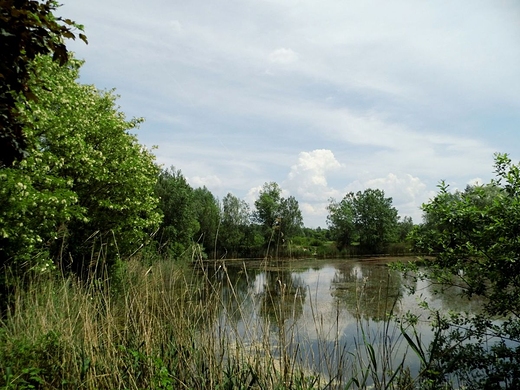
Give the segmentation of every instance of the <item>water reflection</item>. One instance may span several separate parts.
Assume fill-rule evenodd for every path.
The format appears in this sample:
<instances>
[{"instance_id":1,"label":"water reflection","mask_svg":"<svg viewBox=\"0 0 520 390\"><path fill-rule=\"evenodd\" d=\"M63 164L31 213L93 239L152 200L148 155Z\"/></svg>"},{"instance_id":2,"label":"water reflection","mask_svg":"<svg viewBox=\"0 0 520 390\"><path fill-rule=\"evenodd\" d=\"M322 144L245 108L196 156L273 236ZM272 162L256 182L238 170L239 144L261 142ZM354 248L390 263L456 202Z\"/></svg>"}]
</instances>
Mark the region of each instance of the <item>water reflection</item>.
<instances>
[{"instance_id":1,"label":"water reflection","mask_svg":"<svg viewBox=\"0 0 520 390\"><path fill-rule=\"evenodd\" d=\"M400 273L389 269L386 265L389 260L372 259L324 261L265 263L238 262L215 265L213 271L206 271L213 290L220 300L216 337L240 341L241 345L270 350L273 356L296 356L301 363L326 374L339 372L351 356L362 354L363 340L365 335L382 357L384 346L377 343L392 342L401 339L395 346L396 362L406 353L406 346L398 327L386 321L389 314L398 315L410 311L422 318L416 326L426 346L431 339L431 329L427 313L417 305L420 300L426 299L442 311L454 310L475 312L482 303L477 301L468 301L455 295L459 292L452 289L435 296L435 286L430 282L405 279ZM412 370L419 370L419 363L412 352L405 360ZM408 295L406 287L411 285L416 291L416 295ZM366 334L361 334L360 323Z\"/></svg>"},{"instance_id":2,"label":"water reflection","mask_svg":"<svg viewBox=\"0 0 520 390\"><path fill-rule=\"evenodd\" d=\"M219 265L213 273L212 282L221 295L226 321L237 324L254 318L266 322L275 327L288 322L297 323L304 329L315 327L317 320L323 328L340 320L346 325L361 319L377 322L387 319L389 314L399 314L417 306L417 297L406 297L406 281L400 273L389 269L383 260L353 260L349 259L332 262L316 261L307 264L291 263L266 264L262 263L242 263ZM416 289L420 295L432 297L433 291L431 286L418 282ZM441 299L451 303L445 306L452 308L457 297L453 293Z\"/></svg>"},{"instance_id":3,"label":"water reflection","mask_svg":"<svg viewBox=\"0 0 520 390\"><path fill-rule=\"evenodd\" d=\"M446 312L450 311L464 313L479 313L486 302L482 297L478 296L472 297L471 299L463 295L464 287L462 287L462 281L452 277L452 285L448 287L441 287L440 285L429 280L418 281L416 285L416 291L426 298L429 303L430 307Z\"/></svg>"},{"instance_id":4,"label":"water reflection","mask_svg":"<svg viewBox=\"0 0 520 390\"><path fill-rule=\"evenodd\" d=\"M215 280L220 283L214 285L220 290L221 300L225 311L221 314L234 324L241 322L251 313L252 308L255 304L254 297L251 290L254 280L261 274L261 270L254 268L247 269L244 263L239 266L231 266L233 267L220 266L215 274Z\"/></svg>"},{"instance_id":5,"label":"water reflection","mask_svg":"<svg viewBox=\"0 0 520 390\"><path fill-rule=\"evenodd\" d=\"M404 291L402 284L402 277L400 273L390 270L384 263L367 261L368 262L347 262L337 265L337 270L331 282L331 288L333 297L338 300L345 309L354 317L359 319L361 318L379 321L387 319L390 313L399 314L399 305L395 305L400 301Z\"/></svg>"},{"instance_id":6,"label":"water reflection","mask_svg":"<svg viewBox=\"0 0 520 390\"><path fill-rule=\"evenodd\" d=\"M289 270L278 269L276 270L266 270L258 282L262 285L259 293L260 301L260 315L271 323L279 327L287 320L293 321L297 320L301 317L306 296L306 292L305 283L303 279Z\"/></svg>"}]
</instances>

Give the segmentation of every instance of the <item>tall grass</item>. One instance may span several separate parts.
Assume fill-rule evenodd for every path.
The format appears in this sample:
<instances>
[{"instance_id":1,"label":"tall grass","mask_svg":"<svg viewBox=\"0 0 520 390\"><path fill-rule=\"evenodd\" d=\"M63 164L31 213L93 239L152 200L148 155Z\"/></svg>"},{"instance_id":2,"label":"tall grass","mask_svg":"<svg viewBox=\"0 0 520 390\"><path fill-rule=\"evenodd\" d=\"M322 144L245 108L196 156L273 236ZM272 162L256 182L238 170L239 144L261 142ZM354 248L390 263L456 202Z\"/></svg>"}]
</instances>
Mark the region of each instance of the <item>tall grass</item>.
<instances>
[{"instance_id":1,"label":"tall grass","mask_svg":"<svg viewBox=\"0 0 520 390\"><path fill-rule=\"evenodd\" d=\"M298 337L297 323L289 319L303 293L288 294L283 283L265 294L279 294L273 309L274 316L266 316L259 321L247 317L242 302L256 297L241 297L224 264L184 266L168 261L159 261L146 265L134 258L120 268L112 281L96 279L86 283L71 277L41 274L14 291L13 304L0 324L0 387L8 389L40 388L95 389L300 389L342 388L411 389L414 384L402 360L394 363L396 337L388 325L375 334L360 319L358 345L354 353L346 349L337 330L333 343L318 338L318 350L306 351ZM324 328L317 311L313 314L317 335L332 331ZM240 325L224 312L240 319ZM249 278L245 267L242 277Z\"/></svg>"}]
</instances>

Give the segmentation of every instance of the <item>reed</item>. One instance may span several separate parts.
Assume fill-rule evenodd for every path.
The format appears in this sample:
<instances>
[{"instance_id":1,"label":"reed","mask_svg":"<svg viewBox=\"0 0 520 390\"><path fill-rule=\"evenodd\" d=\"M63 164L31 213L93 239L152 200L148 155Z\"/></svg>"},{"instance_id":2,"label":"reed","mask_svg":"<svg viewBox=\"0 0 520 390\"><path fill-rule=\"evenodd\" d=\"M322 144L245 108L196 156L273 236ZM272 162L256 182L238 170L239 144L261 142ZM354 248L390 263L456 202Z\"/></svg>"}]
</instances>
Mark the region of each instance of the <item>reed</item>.
<instances>
[{"instance_id":1,"label":"reed","mask_svg":"<svg viewBox=\"0 0 520 390\"><path fill-rule=\"evenodd\" d=\"M374 332L360 319L357 352L352 353L342 344L339 330L325 328L318 312L314 312L314 325L318 340L316 349L306 350L296 322L290 320L299 300L310 291L287 292L290 287L280 282L274 290L265 292L264 300L274 307L270 316L250 319L244 309L244 302L259 301L253 293L241 296L224 263L185 265L163 260L149 263L135 258L121 267L112 279L93 279L86 283L71 276L41 274L33 276L28 283L15 289L12 305L0 324L0 387L8 389L146 389L348 389L363 388L386 389L412 389L415 384L401 359L394 364L397 343L401 343L389 316L382 328ZM248 271L245 265L241 277L248 283ZM329 332L335 332L332 344ZM388 313L395 303L389 302Z\"/></svg>"}]
</instances>

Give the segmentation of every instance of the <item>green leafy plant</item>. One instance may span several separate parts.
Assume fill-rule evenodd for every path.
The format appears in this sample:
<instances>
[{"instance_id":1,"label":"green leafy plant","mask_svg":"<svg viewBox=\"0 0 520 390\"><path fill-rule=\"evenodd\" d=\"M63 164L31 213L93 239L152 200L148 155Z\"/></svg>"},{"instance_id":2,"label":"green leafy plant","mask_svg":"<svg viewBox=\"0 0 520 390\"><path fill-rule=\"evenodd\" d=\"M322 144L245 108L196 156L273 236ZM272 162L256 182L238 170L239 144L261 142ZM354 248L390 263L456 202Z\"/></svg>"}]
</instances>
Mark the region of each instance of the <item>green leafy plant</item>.
<instances>
[{"instance_id":1,"label":"green leafy plant","mask_svg":"<svg viewBox=\"0 0 520 390\"><path fill-rule=\"evenodd\" d=\"M431 318L436 337L427 349L422 349L418 341L404 335L423 363L424 377L433 387L441 383L447 386L452 383L474 389L500 388L509 389L517 388L520 384L520 319L520 166L514 164L506 154L495 154L496 178L487 184L467 187L464 191L450 192L446 183L440 182L438 195L423 207L425 218L424 224L413 229L411 238L417 251L428 254L421 263L422 268L412 264L404 268L419 278L427 277L437 282L440 289L455 288L466 298L481 298L485 303L481 314L470 316L460 312L442 316L432 309Z\"/></svg>"},{"instance_id":2,"label":"green leafy plant","mask_svg":"<svg viewBox=\"0 0 520 390\"><path fill-rule=\"evenodd\" d=\"M397 238L399 217L396 209L392 205L392 198L385 198L384 192L380 190L368 189L362 192L348 193L339 203L332 199L328 207L329 212L327 220L332 235L339 249L347 247L358 240L361 249L370 253L381 253L389 243L395 242Z\"/></svg>"},{"instance_id":3,"label":"green leafy plant","mask_svg":"<svg viewBox=\"0 0 520 390\"><path fill-rule=\"evenodd\" d=\"M61 68L50 57L40 56L31 65L38 74L38 80L32 80L30 84L37 99L19 107L21 119L25 125L29 155L22 161L0 171L3 185L0 189L0 259L3 266L17 265L12 270L22 273L31 268L45 266L51 260L60 260L63 267L85 272L91 267L90 260L98 258L106 261L102 268L109 267L119 258L125 258L138 249L160 222L154 188L158 172L152 153L141 146L135 137L127 132L140 124L139 118L127 121L115 104L116 96L110 91L99 91L95 87L78 83L81 61L71 60Z\"/></svg>"},{"instance_id":4,"label":"green leafy plant","mask_svg":"<svg viewBox=\"0 0 520 390\"><path fill-rule=\"evenodd\" d=\"M50 54L60 65L64 65L69 59L69 54L64 42L65 39L76 39L75 29L82 30L82 26L78 25L69 19L65 19L54 16L59 4L54 0L41 1L29 0L16 1L12 0L0 0L0 153L0 168L12 165L14 161L22 159L29 151L27 147L29 143L24 132L25 123L19 119L19 102L37 100L30 81L34 76L34 69L30 64L37 56ZM87 37L82 33L78 33L79 38L87 44Z\"/></svg>"},{"instance_id":5,"label":"green leafy plant","mask_svg":"<svg viewBox=\"0 0 520 390\"><path fill-rule=\"evenodd\" d=\"M64 370L63 360L65 346L59 335L53 331L42 335L33 342L24 338L12 339L7 339L5 332L0 332L0 343L4 343L5 347L0 349L0 360L2 363L0 370L0 382L2 388L13 389L56 388L62 385L61 380L64 376L63 370Z\"/></svg>"}]
</instances>

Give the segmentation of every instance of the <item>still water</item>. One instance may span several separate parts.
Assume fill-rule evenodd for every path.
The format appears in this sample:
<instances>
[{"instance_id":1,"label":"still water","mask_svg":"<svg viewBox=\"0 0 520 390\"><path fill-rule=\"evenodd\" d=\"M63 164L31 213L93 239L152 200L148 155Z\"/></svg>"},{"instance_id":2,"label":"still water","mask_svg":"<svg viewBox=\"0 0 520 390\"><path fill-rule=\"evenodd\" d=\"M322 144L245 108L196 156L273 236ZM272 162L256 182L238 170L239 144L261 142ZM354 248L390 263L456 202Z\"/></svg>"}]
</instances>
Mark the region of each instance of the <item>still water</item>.
<instances>
[{"instance_id":1,"label":"still water","mask_svg":"<svg viewBox=\"0 0 520 390\"><path fill-rule=\"evenodd\" d=\"M269 345L270 353L282 357L284 353L316 373L336 375L340 366L348 359L358 361L367 359L366 344L372 344L382 364L398 364L403 360L413 373L419 370L419 359L409 348L395 319L411 312L419 318L416 328L425 347L432 340L429 313L418 304L425 300L433 307L443 312L452 311L476 312L480 303L462 298L453 289L437 295L435 285L427 281L415 282L388 268L390 262L414 260L405 258L365 258L359 259L271 261L252 262L231 261L217 265L209 273L221 290L222 309L216 329L216 337L238 340L242 346ZM412 296L408 293L409 285L416 289Z\"/></svg>"}]
</instances>

